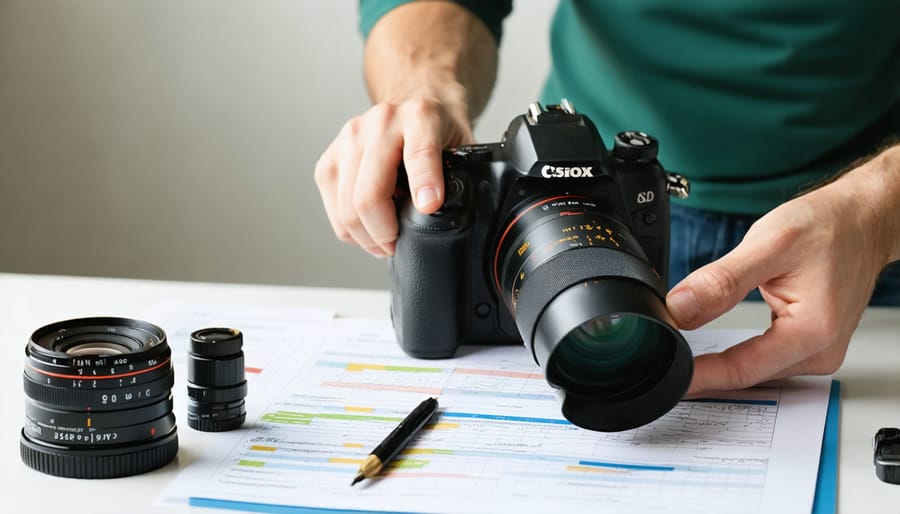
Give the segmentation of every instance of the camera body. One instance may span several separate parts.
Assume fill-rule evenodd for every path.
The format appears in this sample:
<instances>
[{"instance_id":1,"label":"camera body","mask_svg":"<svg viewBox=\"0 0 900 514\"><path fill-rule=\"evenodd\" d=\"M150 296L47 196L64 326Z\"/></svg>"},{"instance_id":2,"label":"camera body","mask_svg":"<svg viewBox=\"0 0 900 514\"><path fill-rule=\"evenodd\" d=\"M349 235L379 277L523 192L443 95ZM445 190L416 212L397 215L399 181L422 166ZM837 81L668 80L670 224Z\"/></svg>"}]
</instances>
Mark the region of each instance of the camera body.
<instances>
[{"instance_id":1,"label":"camera body","mask_svg":"<svg viewBox=\"0 0 900 514\"><path fill-rule=\"evenodd\" d=\"M557 106L530 105L528 112L513 119L500 142L456 147L442 152L446 201L439 211L429 215L420 214L412 204L402 169L398 205L400 232L395 254L391 261L391 313L398 341L407 354L421 358L450 358L461 344L530 343L535 328L533 320L516 315L519 293L531 281L537 284L555 279L552 273L535 276L538 266L571 250L583 248L611 248L646 263L656 276L634 277L651 285L664 301L669 249L669 194L687 196L687 183L681 176L667 173L657 160L658 142L642 132L621 132L609 152L593 123L564 100ZM572 282L619 274L621 270L588 265ZM529 233L514 237L523 220L530 220ZM574 264L559 262L569 269Z\"/></svg>"}]
</instances>

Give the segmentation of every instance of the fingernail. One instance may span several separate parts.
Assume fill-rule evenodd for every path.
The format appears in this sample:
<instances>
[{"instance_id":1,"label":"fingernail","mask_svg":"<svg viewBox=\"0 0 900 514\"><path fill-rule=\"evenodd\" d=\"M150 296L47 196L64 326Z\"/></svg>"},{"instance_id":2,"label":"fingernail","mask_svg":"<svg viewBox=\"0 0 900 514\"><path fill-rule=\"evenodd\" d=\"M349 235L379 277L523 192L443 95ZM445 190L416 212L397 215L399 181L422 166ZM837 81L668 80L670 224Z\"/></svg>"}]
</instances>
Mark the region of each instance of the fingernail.
<instances>
[{"instance_id":1,"label":"fingernail","mask_svg":"<svg viewBox=\"0 0 900 514\"><path fill-rule=\"evenodd\" d=\"M670 312L677 322L684 323L689 323L694 320L699 313L699 305L693 292L691 289L682 289L670 295L667 299L667 304Z\"/></svg>"},{"instance_id":2,"label":"fingernail","mask_svg":"<svg viewBox=\"0 0 900 514\"><path fill-rule=\"evenodd\" d=\"M425 186L418 189L416 193L416 207L423 207L428 205L437 200L437 193L435 189L430 187Z\"/></svg>"},{"instance_id":3,"label":"fingernail","mask_svg":"<svg viewBox=\"0 0 900 514\"><path fill-rule=\"evenodd\" d=\"M386 257L386 255L383 250L379 247L375 246L377 247L374 247L366 248L366 251L371 255L377 258L382 258Z\"/></svg>"}]
</instances>

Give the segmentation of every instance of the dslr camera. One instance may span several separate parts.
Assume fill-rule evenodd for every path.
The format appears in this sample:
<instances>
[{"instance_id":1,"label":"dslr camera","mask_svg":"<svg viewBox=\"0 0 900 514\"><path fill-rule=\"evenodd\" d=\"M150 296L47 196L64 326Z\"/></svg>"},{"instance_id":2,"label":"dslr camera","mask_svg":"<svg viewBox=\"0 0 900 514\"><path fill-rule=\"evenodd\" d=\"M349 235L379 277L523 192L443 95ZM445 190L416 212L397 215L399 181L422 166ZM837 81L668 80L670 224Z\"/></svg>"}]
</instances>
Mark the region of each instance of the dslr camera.
<instances>
[{"instance_id":1,"label":"dslr camera","mask_svg":"<svg viewBox=\"0 0 900 514\"><path fill-rule=\"evenodd\" d=\"M405 353L418 358L449 358L461 344L523 343L562 399L562 413L572 424L598 431L620 431L644 425L668 412L682 398L692 378L692 352L665 308L669 244L669 195L686 197L690 186L684 177L666 171L657 160L658 141L644 132L628 131L617 134L612 150L607 150L594 124L563 98L560 104L545 108L537 103L512 120L500 142L451 148L442 153L446 201L439 211L426 216L414 208L401 169L397 204L400 232L391 266L391 315L398 341Z\"/></svg>"}]
</instances>

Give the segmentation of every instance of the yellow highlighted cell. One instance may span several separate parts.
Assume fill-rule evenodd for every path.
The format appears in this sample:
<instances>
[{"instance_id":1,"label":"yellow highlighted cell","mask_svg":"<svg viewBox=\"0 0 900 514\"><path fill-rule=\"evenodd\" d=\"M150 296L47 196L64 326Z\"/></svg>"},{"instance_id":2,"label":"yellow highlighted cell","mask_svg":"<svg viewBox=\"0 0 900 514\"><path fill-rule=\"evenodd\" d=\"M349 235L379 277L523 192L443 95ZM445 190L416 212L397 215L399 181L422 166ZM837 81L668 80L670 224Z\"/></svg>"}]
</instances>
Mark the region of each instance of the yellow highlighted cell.
<instances>
[{"instance_id":1,"label":"yellow highlighted cell","mask_svg":"<svg viewBox=\"0 0 900 514\"><path fill-rule=\"evenodd\" d=\"M351 371L358 372L356 371L375 370L385 370L385 366L383 365L360 364L356 363L348 363L346 369L347 371Z\"/></svg>"},{"instance_id":2,"label":"yellow highlighted cell","mask_svg":"<svg viewBox=\"0 0 900 514\"><path fill-rule=\"evenodd\" d=\"M260 445L254 445L250 447L250 450L259 451L265 451L272 452L276 451L276 447Z\"/></svg>"},{"instance_id":3,"label":"yellow highlighted cell","mask_svg":"<svg viewBox=\"0 0 900 514\"><path fill-rule=\"evenodd\" d=\"M373 412L374 408L369 407L353 406L345 406L344 409L345 411L354 412Z\"/></svg>"},{"instance_id":4,"label":"yellow highlighted cell","mask_svg":"<svg viewBox=\"0 0 900 514\"><path fill-rule=\"evenodd\" d=\"M603 468L583 466L571 465L566 468L567 471L588 472L596 473L619 474L623 474L628 472L626 470Z\"/></svg>"},{"instance_id":5,"label":"yellow highlighted cell","mask_svg":"<svg viewBox=\"0 0 900 514\"><path fill-rule=\"evenodd\" d=\"M459 428L459 423L445 422L440 422L432 425L428 425L424 428L429 428L435 430L455 429Z\"/></svg>"},{"instance_id":6,"label":"yellow highlighted cell","mask_svg":"<svg viewBox=\"0 0 900 514\"><path fill-rule=\"evenodd\" d=\"M328 463L343 464L348 464L359 465L363 463L365 459L347 458L333 457L328 459Z\"/></svg>"},{"instance_id":7,"label":"yellow highlighted cell","mask_svg":"<svg viewBox=\"0 0 900 514\"><path fill-rule=\"evenodd\" d=\"M363 443L358 443L346 442L341 446L351 448L362 448L364 447Z\"/></svg>"}]
</instances>

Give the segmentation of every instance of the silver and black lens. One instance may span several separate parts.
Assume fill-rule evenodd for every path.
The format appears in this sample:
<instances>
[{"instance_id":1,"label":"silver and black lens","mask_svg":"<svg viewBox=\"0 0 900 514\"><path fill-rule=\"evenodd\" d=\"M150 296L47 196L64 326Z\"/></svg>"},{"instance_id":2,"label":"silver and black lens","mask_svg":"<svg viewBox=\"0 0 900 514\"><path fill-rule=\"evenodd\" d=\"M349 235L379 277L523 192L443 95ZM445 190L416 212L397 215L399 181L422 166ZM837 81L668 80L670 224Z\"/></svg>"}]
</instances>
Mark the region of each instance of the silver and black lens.
<instances>
[{"instance_id":1,"label":"silver and black lens","mask_svg":"<svg viewBox=\"0 0 900 514\"><path fill-rule=\"evenodd\" d=\"M138 474L163 466L176 456L178 444L171 390L174 380L170 350L163 329L146 322L124 318L99 317L68 320L41 327L33 333L25 348L24 386L26 422L21 434L20 453L25 464L41 472L59 476L79 478L109 478Z\"/></svg>"},{"instance_id":2,"label":"silver and black lens","mask_svg":"<svg viewBox=\"0 0 900 514\"><path fill-rule=\"evenodd\" d=\"M241 331L231 328L206 328L195 331L191 334L190 349L188 356L188 424L193 429L206 432L218 432L232 430L242 425L246 417L245 398L248 391L244 368L243 338Z\"/></svg>"}]
</instances>

